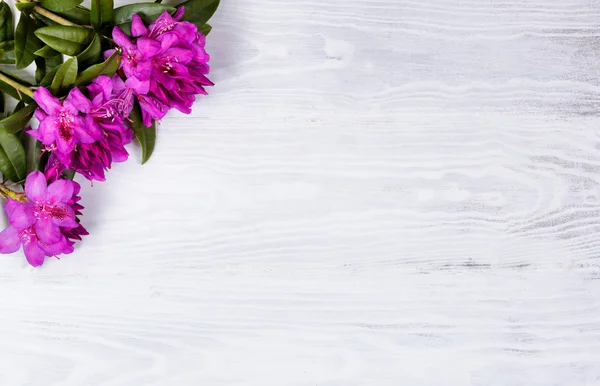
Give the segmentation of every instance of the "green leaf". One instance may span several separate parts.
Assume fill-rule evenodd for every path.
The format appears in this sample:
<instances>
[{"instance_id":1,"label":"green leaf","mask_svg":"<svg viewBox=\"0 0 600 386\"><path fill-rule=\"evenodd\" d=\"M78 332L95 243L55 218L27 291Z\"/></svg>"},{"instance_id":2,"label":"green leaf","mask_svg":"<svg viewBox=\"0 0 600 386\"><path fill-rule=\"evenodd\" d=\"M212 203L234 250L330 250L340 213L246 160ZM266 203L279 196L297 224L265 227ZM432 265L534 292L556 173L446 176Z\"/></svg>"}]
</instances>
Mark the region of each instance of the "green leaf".
<instances>
[{"instance_id":1,"label":"green leaf","mask_svg":"<svg viewBox=\"0 0 600 386\"><path fill-rule=\"evenodd\" d=\"M198 31L204 35L204 36L208 36L208 35L212 29L212 26L207 23L206 23L198 27Z\"/></svg>"},{"instance_id":2,"label":"green leaf","mask_svg":"<svg viewBox=\"0 0 600 386\"><path fill-rule=\"evenodd\" d=\"M60 53L53 49L49 46L44 46L44 47L36 51L34 54L41 57L47 58L56 56L60 54Z\"/></svg>"},{"instance_id":3,"label":"green leaf","mask_svg":"<svg viewBox=\"0 0 600 386\"><path fill-rule=\"evenodd\" d=\"M33 20L25 16L26 17L21 17L17 26L15 38L15 47L16 65L19 70L30 65L36 57L34 53L38 50L42 48L43 45L36 35L36 30L37 26ZM47 28L54 28L52 27L44 27Z\"/></svg>"},{"instance_id":4,"label":"green leaf","mask_svg":"<svg viewBox=\"0 0 600 386\"><path fill-rule=\"evenodd\" d=\"M42 169L42 157L43 155L41 150L42 146L41 142L37 140L32 137L30 137L25 145L26 149L27 165L27 172L28 174L34 171Z\"/></svg>"},{"instance_id":5,"label":"green leaf","mask_svg":"<svg viewBox=\"0 0 600 386\"><path fill-rule=\"evenodd\" d=\"M8 41L9 40L14 40L14 23L13 14L11 9L3 0L0 4L0 42Z\"/></svg>"},{"instance_id":6,"label":"green leaf","mask_svg":"<svg viewBox=\"0 0 600 386\"><path fill-rule=\"evenodd\" d=\"M147 25L156 20L165 10L172 14L176 11L176 8L171 6L155 3L137 3L119 7L114 10L114 19L115 25L119 26L126 34L130 34L131 28L131 22L133 14L138 14Z\"/></svg>"},{"instance_id":7,"label":"green leaf","mask_svg":"<svg viewBox=\"0 0 600 386\"><path fill-rule=\"evenodd\" d=\"M156 138L156 124L154 120L149 128L145 126L142 121L142 116L139 104L136 103L130 115L132 129L142 149L142 165L146 163L150 158L154 150Z\"/></svg>"},{"instance_id":8,"label":"green leaf","mask_svg":"<svg viewBox=\"0 0 600 386\"><path fill-rule=\"evenodd\" d=\"M58 12L65 12L71 10L81 4L84 0L41 0L40 3L43 7L51 11Z\"/></svg>"},{"instance_id":9,"label":"green leaf","mask_svg":"<svg viewBox=\"0 0 600 386\"><path fill-rule=\"evenodd\" d=\"M46 76L43 78L39 84L44 87L49 87L52 83L55 76L59 69L60 69L61 65L57 65L59 66L56 66L52 69L48 71L47 72Z\"/></svg>"},{"instance_id":10,"label":"green leaf","mask_svg":"<svg viewBox=\"0 0 600 386\"><path fill-rule=\"evenodd\" d=\"M77 77L78 69L78 62L76 57L70 59L63 64L61 66L56 73L51 85L50 90L54 95L59 95L73 85Z\"/></svg>"},{"instance_id":11,"label":"green leaf","mask_svg":"<svg viewBox=\"0 0 600 386\"><path fill-rule=\"evenodd\" d=\"M23 100L27 102L31 102L33 100L28 96L20 93L14 88L8 84L4 82L0 81L0 90L4 92L14 98L18 100ZM32 86L29 82L5 70L0 69L0 73L10 78L11 79L16 81L27 87Z\"/></svg>"},{"instance_id":12,"label":"green leaf","mask_svg":"<svg viewBox=\"0 0 600 386\"><path fill-rule=\"evenodd\" d=\"M64 18L76 24L81 25L91 25L90 18L90 10L81 6L77 7L66 12L54 12Z\"/></svg>"},{"instance_id":13,"label":"green leaf","mask_svg":"<svg viewBox=\"0 0 600 386\"><path fill-rule=\"evenodd\" d=\"M101 56L101 44L100 35L96 34L93 39L89 46L80 54L77 57L79 63L82 68L85 68L91 65L95 64L100 60Z\"/></svg>"},{"instance_id":14,"label":"green leaf","mask_svg":"<svg viewBox=\"0 0 600 386\"><path fill-rule=\"evenodd\" d=\"M47 18L47 17L34 12L34 13L30 14L36 19L46 26L53 26L58 25L60 24L51 19Z\"/></svg>"},{"instance_id":15,"label":"green leaf","mask_svg":"<svg viewBox=\"0 0 600 386\"><path fill-rule=\"evenodd\" d=\"M9 40L0 43L0 49L1 49L6 52L13 51L14 51L14 40Z\"/></svg>"},{"instance_id":16,"label":"green leaf","mask_svg":"<svg viewBox=\"0 0 600 386\"><path fill-rule=\"evenodd\" d=\"M26 15L29 15L33 10L33 9L37 4L34 2L30 2L26 3L16 3L15 5L17 9L18 10L22 13Z\"/></svg>"},{"instance_id":17,"label":"green leaf","mask_svg":"<svg viewBox=\"0 0 600 386\"><path fill-rule=\"evenodd\" d=\"M71 56L79 55L87 48L92 41L95 35L92 30L75 26L66 26L58 25L56 26L49 26L40 28L34 33L38 38L52 48L61 53Z\"/></svg>"},{"instance_id":18,"label":"green leaf","mask_svg":"<svg viewBox=\"0 0 600 386\"><path fill-rule=\"evenodd\" d=\"M101 31L105 25L109 25L113 23L113 14L114 4L113 0L92 0L91 13L91 23L93 27L96 31Z\"/></svg>"},{"instance_id":19,"label":"green leaf","mask_svg":"<svg viewBox=\"0 0 600 386\"><path fill-rule=\"evenodd\" d=\"M53 57L46 58L46 70L47 72L62 64L64 60L63 59L63 55L60 55L60 54Z\"/></svg>"},{"instance_id":20,"label":"green leaf","mask_svg":"<svg viewBox=\"0 0 600 386\"><path fill-rule=\"evenodd\" d=\"M22 143L17 135L0 131L0 170L3 174L5 179L17 182L25 179L27 175L26 154Z\"/></svg>"},{"instance_id":21,"label":"green leaf","mask_svg":"<svg viewBox=\"0 0 600 386\"><path fill-rule=\"evenodd\" d=\"M212 16L218 8L219 4L219 0L188 0L178 5L177 8L185 7L185 11L182 20L192 22L197 26L205 24Z\"/></svg>"},{"instance_id":22,"label":"green leaf","mask_svg":"<svg viewBox=\"0 0 600 386\"><path fill-rule=\"evenodd\" d=\"M5 100L4 95L1 91L0 93L0 113L2 113L2 115L5 111Z\"/></svg>"},{"instance_id":23,"label":"green leaf","mask_svg":"<svg viewBox=\"0 0 600 386\"><path fill-rule=\"evenodd\" d=\"M1 64L15 64L14 42L14 40L9 40L11 41L5 41L0 43L0 50L4 51L4 55L0 61Z\"/></svg>"},{"instance_id":24,"label":"green leaf","mask_svg":"<svg viewBox=\"0 0 600 386\"><path fill-rule=\"evenodd\" d=\"M73 180L75 176L75 170L74 170L68 169L70 170L64 170L62 176L63 174L63 178L71 180Z\"/></svg>"},{"instance_id":25,"label":"green leaf","mask_svg":"<svg viewBox=\"0 0 600 386\"><path fill-rule=\"evenodd\" d=\"M0 131L8 133L16 133L22 130L29 122L35 111L38 104L32 103L14 113L6 118L0 120Z\"/></svg>"},{"instance_id":26,"label":"green leaf","mask_svg":"<svg viewBox=\"0 0 600 386\"><path fill-rule=\"evenodd\" d=\"M39 83L45 77L46 73L46 62L45 58L41 57L37 57L35 60L36 65L35 78L36 83Z\"/></svg>"},{"instance_id":27,"label":"green leaf","mask_svg":"<svg viewBox=\"0 0 600 386\"><path fill-rule=\"evenodd\" d=\"M105 75L111 77L116 73L120 65L121 61L121 52L115 51L107 60L101 63L91 66L79 74L75 82L75 86L79 86L87 84L93 81L97 77L101 75Z\"/></svg>"}]
</instances>

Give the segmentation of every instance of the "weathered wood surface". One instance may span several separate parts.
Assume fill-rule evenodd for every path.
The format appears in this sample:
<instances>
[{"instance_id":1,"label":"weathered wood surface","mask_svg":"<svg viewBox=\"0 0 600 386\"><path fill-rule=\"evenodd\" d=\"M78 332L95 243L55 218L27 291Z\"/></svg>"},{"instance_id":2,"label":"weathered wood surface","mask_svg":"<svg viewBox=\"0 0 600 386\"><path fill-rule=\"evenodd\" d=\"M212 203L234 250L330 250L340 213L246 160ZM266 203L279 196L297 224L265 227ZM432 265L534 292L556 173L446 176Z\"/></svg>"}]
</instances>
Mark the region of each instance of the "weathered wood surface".
<instances>
[{"instance_id":1,"label":"weathered wood surface","mask_svg":"<svg viewBox=\"0 0 600 386\"><path fill-rule=\"evenodd\" d=\"M84 188L85 220L92 234L74 254L34 271L17 255L0 258L0 384L57 386L204 385L295 386L499 385L505 386L600 385L600 202L599 99L600 2L587 0L492 0L266 1L225 0L214 20L209 42L215 86L209 97L200 99L191 117L173 113L162 123L156 154L146 166L138 167L139 151L132 148L132 162L114 167L107 183Z\"/></svg>"}]
</instances>

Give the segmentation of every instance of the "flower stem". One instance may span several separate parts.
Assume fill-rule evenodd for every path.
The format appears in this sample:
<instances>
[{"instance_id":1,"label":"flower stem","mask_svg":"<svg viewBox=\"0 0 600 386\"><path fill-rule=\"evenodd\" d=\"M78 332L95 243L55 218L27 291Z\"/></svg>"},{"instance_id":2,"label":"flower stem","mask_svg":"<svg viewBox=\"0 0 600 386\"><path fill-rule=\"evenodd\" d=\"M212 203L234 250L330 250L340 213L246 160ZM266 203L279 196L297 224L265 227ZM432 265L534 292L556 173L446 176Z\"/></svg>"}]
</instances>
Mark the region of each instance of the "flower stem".
<instances>
[{"instance_id":1,"label":"flower stem","mask_svg":"<svg viewBox=\"0 0 600 386\"><path fill-rule=\"evenodd\" d=\"M18 193L14 191L7 188L4 184L0 184L0 197L7 199L8 198L21 202L25 202L26 198L24 194L22 193Z\"/></svg>"},{"instance_id":2,"label":"flower stem","mask_svg":"<svg viewBox=\"0 0 600 386\"><path fill-rule=\"evenodd\" d=\"M32 98L33 98L33 91L26 86L16 81L1 73L0 74L0 81L1 81L7 84L16 89L19 94L24 94Z\"/></svg>"},{"instance_id":3,"label":"flower stem","mask_svg":"<svg viewBox=\"0 0 600 386\"><path fill-rule=\"evenodd\" d=\"M33 11L59 24L67 26L78 26L78 25L67 20L60 16L59 16L44 8L38 5L34 6ZM17 0L18 3L27 3L31 1L25 0Z\"/></svg>"}]
</instances>

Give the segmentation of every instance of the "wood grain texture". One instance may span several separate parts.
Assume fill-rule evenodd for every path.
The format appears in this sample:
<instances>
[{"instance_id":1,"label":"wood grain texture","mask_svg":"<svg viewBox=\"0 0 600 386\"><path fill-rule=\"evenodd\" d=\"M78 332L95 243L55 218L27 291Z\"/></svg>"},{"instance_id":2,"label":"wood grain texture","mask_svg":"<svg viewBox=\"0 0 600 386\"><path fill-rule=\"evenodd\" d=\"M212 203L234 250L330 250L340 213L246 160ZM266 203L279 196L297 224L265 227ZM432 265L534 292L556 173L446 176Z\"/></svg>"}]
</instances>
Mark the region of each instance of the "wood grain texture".
<instances>
[{"instance_id":1,"label":"wood grain texture","mask_svg":"<svg viewBox=\"0 0 600 386\"><path fill-rule=\"evenodd\" d=\"M0 258L0 385L91 386L233 385L246 386L386 386L409 385L578 386L600 384L600 152L598 148L600 2L587 0L358 0L256 1L225 0L213 21L209 43L215 86L209 97L199 100L191 117L173 113L160 125L156 153L149 163L139 168L139 149L132 148L132 162L114 167L106 184L84 185L85 222L92 233L73 255L34 271L17 255Z\"/></svg>"}]
</instances>

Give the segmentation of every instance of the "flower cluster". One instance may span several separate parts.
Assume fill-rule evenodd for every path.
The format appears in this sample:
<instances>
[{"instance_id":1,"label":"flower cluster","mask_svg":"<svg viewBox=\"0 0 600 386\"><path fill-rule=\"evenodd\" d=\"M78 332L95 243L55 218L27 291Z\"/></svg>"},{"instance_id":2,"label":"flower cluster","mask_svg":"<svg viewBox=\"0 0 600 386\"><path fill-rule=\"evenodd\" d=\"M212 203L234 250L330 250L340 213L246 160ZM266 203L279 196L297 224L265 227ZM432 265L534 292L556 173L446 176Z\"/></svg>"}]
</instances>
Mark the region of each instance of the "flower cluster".
<instances>
[{"instance_id":1,"label":"flower cluster","mask_svg":"<svg viewBox=\"0 0 600 386\"><path fill-rule=\"evenodd\" d=\"M120 27L115 26L112 32L113 47L104 53L104 59L121 52L121 62L118 71L112 75L99 75L86 87L73 87L65 98L60 99L44 87L38 87L32 95L38 107L34 115L39 122L38 128L27 127L26 132L38 141L47 160L43 169L29 174L26 179L23 193L9 192L2 195L8 199L4 208L11 225L0 233L0 253L13 253L22 246L28 262L33 266L41 265L46 257L72 253L75 241L88 233L79 220L83 208L79 203L80 185L66 177L68 171L73 171L92 181L104 181L113 162L123 162L130 157L125 147L134 137L130 116L134 107L140 110L143 126L149 127L173 108L189 115L197 94L206 94L205 87L214 85L207 77L209 56L205 50L205 36L199 32L195 24L182 20L185 10L182 6L172 15L166 11L147 27L138 15L132 15L130 38Z\"/></svg>"}]
</instances>

